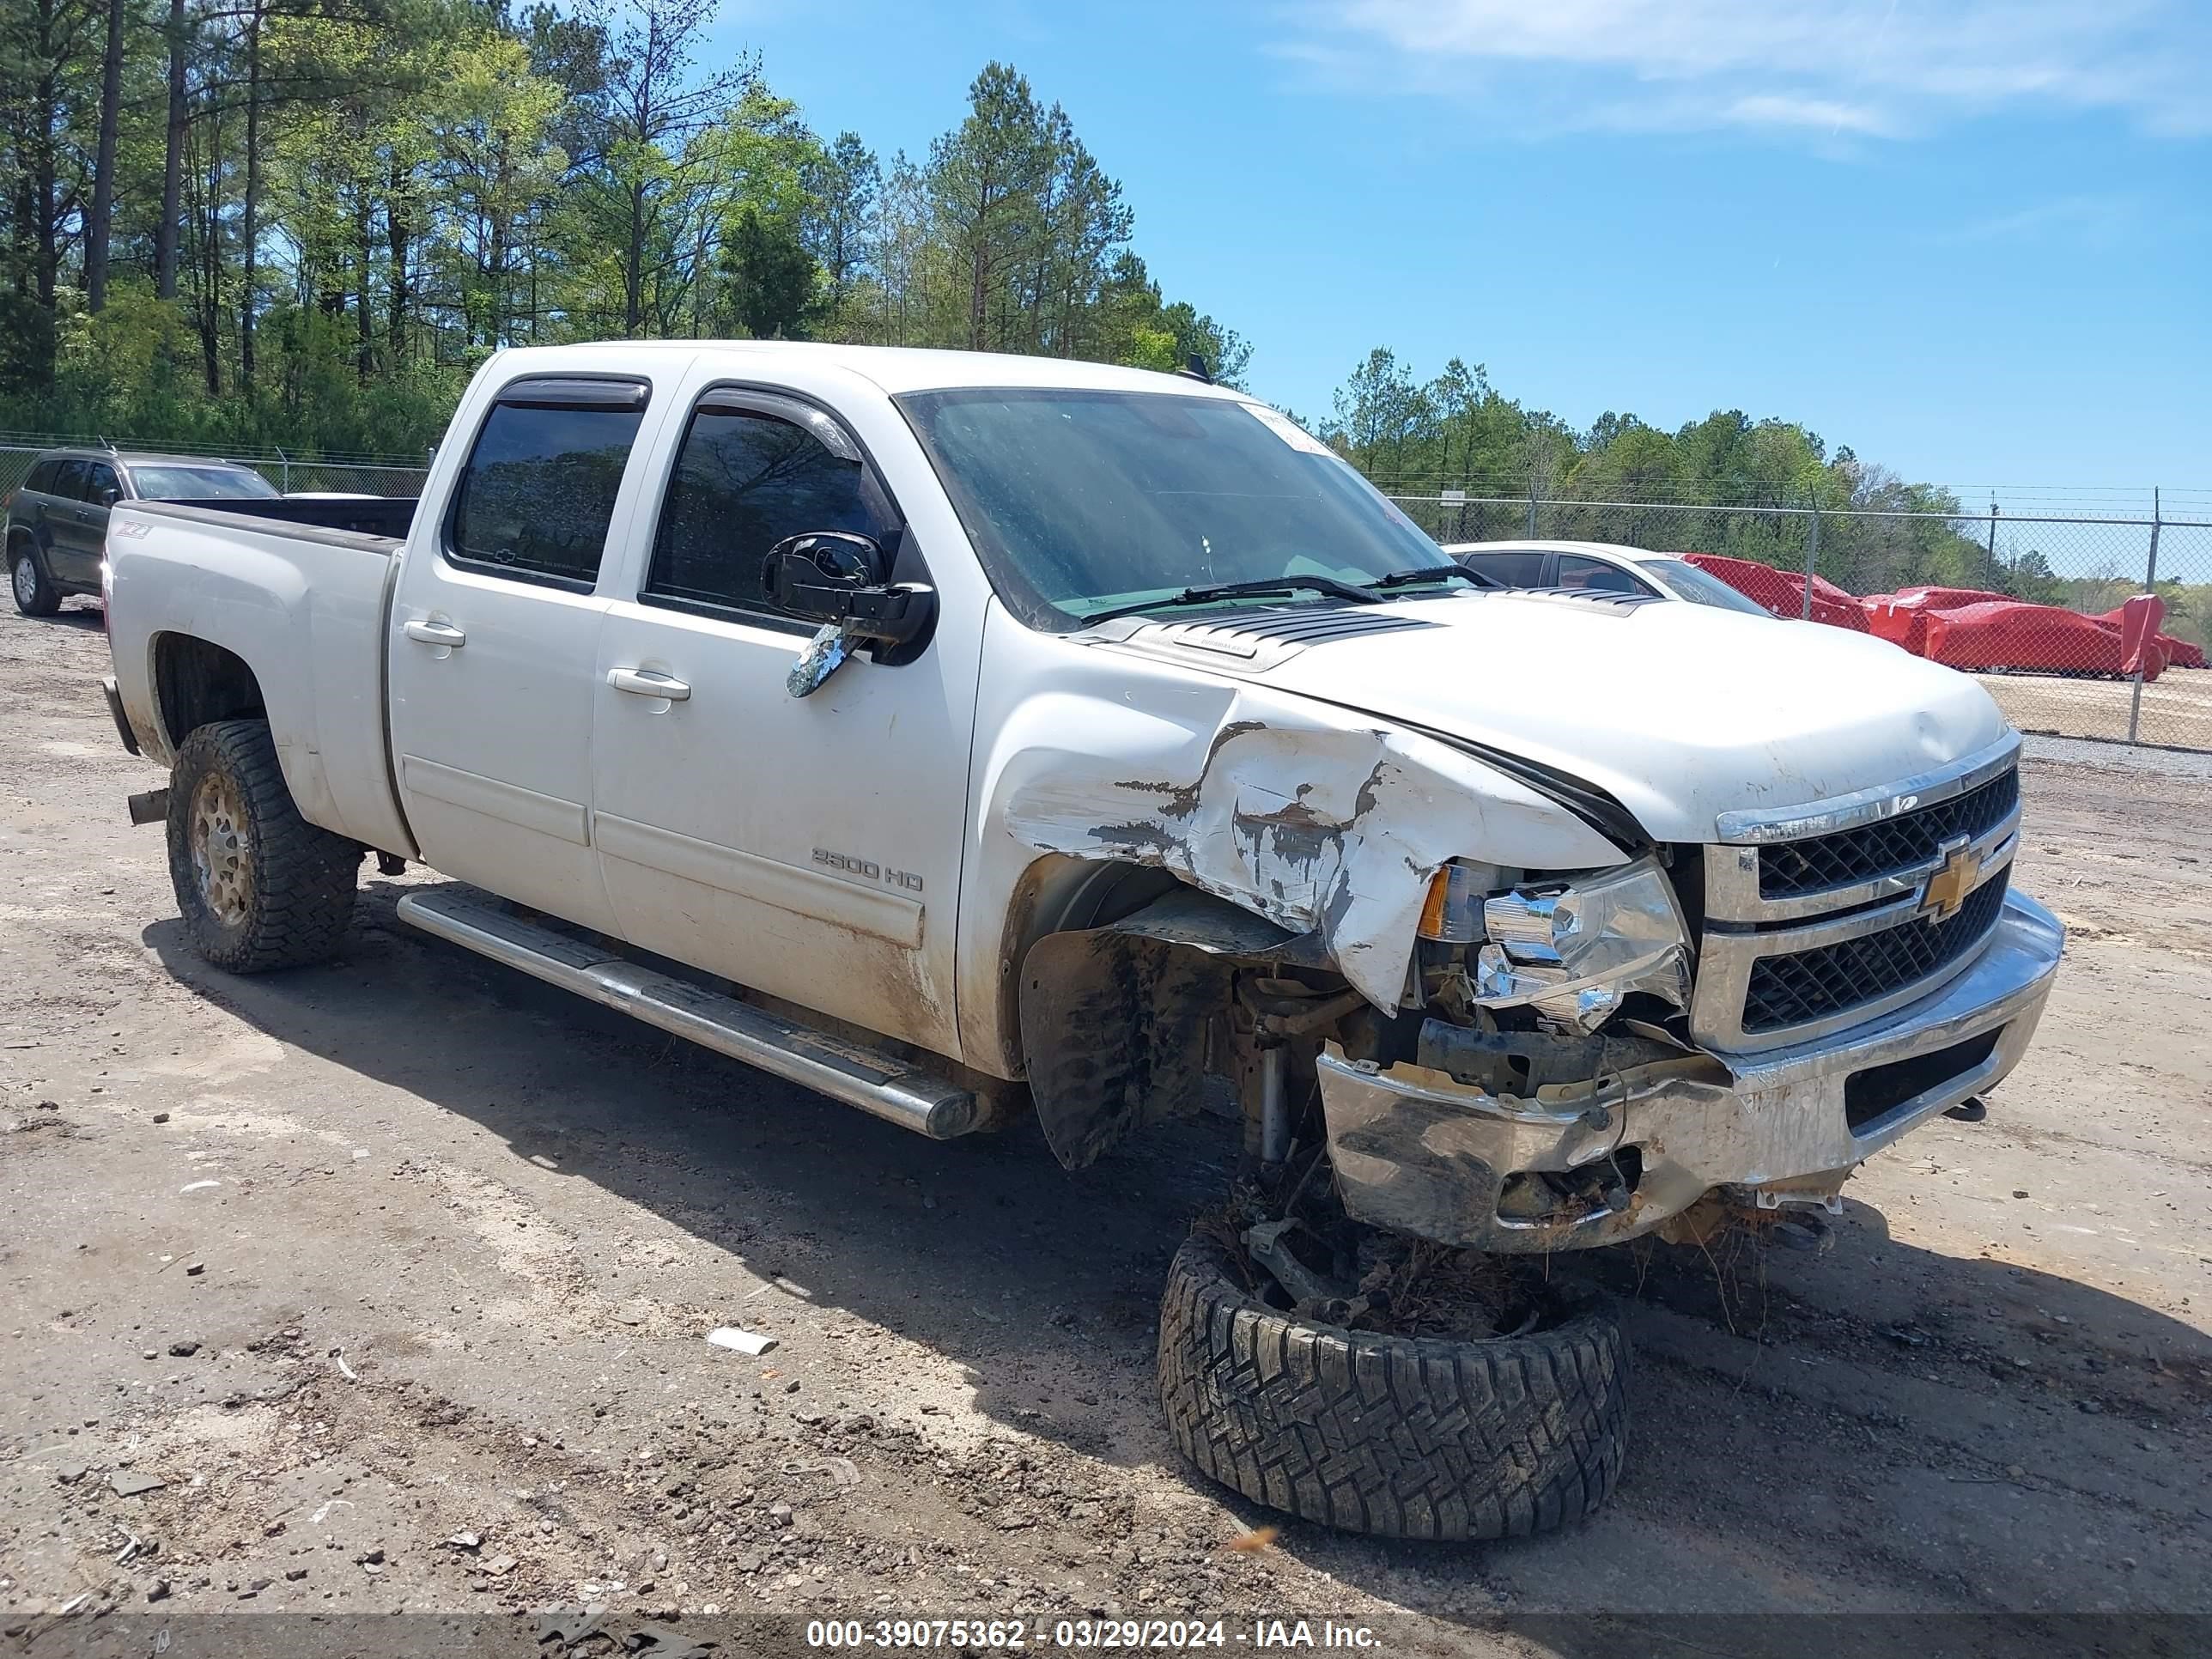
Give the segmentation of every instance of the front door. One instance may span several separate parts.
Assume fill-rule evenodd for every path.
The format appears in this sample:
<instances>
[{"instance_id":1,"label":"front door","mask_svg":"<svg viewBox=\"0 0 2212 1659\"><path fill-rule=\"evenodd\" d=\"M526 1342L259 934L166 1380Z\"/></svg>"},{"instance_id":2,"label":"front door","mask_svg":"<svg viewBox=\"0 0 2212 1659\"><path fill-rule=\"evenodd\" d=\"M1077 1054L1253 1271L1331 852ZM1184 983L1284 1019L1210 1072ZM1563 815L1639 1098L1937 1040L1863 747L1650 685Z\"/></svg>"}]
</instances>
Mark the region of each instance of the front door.
<instances>
[{"instance_id":1,"label":"front door","mask_svg":"<svg viewBox=\"0 0 2212 1659\"><path fill-rule=\"evenodd\" d=\"M957 1054L953 950L974 690L973 653L927 647L900 666L855 656L805 698L792 696L786 678L813 629L767 603L761 569L769 548L792 534L833 529L900 538L898 580L927 580L890 495L832 410L781 395L729 388L695 395L660 500L637 520L651 541L611 602L600 641L593 737L595 837L605 884L624 938L795 1003L945 1054Z\"/></svg>"},{"instance_id":2,"label":"front door","mask_svg":"<svg viewBox=\"0 0 2212 1659\"><path fill-rule=\"evenodd\" d=\"M551 915L605 932L616 930L589 834L592 733L603 599L594 591L612 527L627 505L623 487L650 390L636 380L533 377L508 383L489 408L457 480L443 523L418 528L404 564L388 638L392 739L400 793L423 860L434 868Z\"/></svg>"}]
</instances>

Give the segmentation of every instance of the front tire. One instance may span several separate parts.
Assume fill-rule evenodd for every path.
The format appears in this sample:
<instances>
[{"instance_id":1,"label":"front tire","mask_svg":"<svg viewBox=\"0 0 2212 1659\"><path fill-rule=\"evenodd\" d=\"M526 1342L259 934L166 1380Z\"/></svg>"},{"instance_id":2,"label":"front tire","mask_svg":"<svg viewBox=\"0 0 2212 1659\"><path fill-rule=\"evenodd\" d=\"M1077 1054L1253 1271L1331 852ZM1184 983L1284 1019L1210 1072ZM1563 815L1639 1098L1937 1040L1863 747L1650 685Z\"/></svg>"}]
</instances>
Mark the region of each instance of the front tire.
<instances>
[{"instance_id":1,"label":"front tire","mask_svg":"<svg viewBox=\"0 0 2212 1659\"><path fill-rule=\"evenodd\" d=\"M17 537L9 550L10 585L16 608L25 616L43 618L57 614L63 597L49 579L27 535Z\"/></svg>"},{"instance_id":2,"label":"front tire","mask_svg":"<svg viewBox=\"0 0 2212 1659\"><path fill-rule=\"evenodd\" d=\"M190 941L197 953L216 967L242 975L320 963L334 956L349 928L362 848L301 818L284 782L266 722L242 719L199 726L185 740L173 765L167 830L172 881Z\"/></svg>"},{"instance_id":3,"label":"front tire","mask_svg":"<svg viewBox=\"0 0 2212 1659\"><path fill-rule=\"evenodd\" d=\"M1158 1374L1170 1431L1180 1449L1200 1469L1249 1498L1312 1521L1376 1536L1454 1541L1527 1535L1584 1517L1608 1497L1624 1461L1627 1346L1616 1320L1595 1308L1577 1309L1525 1335L1468 1341L1372 1334L1315 1323L1280 1312L1243 1287L1220 1240L1200 1232L1185 1243L1171 1264L1163 1303Z\"/></svg>"}]
</instances>

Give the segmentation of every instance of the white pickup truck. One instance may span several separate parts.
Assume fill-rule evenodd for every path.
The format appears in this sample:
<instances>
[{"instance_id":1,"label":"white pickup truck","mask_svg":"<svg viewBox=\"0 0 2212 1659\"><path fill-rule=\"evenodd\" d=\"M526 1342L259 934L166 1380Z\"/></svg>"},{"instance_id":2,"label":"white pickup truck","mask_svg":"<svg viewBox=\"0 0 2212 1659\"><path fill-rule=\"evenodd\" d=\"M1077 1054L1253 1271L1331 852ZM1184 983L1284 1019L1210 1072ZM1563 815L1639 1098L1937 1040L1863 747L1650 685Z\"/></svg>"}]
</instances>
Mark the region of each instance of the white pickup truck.
<instances>
[{"instance_id":1,"label":"white pickup truck","mask_svg":"<svg viewBox=\"0 0 2212 1659\"><path fill-rule=\"evenodd\" d=\"M1173 1436L1200 1467L1249 1495L1316 1520L1386 1534L1481 1538L1559 1523L1603 1500L1622 1457L1624 1348L1604 1306L1550 1295L1515 1260L1825 1206L1858 1164L1934 1114L1972 1105L2021 1059L2058 965L2062 928L2008 880L2018 830L2017 738L1973 681L1863 635L1608 592L1500 591L1450 562L1342 461L1277 412L1201 378L953 352L695 342L514 349L492 359L463 398L404 540L170 504L117 507L104 568L115 715L125 744L172 769L134 815L165 818L178 903L196 949L236 972L309 963L341 949L364 853L456 878L407 888L398 914L429 933L935 1138L1033 1115L1071 1170L1148 1125L1210 1105L1244 1124L1237 1191L1176 1255L1161 1321L1160 1382Z\"/></svg>"}]
</instances>

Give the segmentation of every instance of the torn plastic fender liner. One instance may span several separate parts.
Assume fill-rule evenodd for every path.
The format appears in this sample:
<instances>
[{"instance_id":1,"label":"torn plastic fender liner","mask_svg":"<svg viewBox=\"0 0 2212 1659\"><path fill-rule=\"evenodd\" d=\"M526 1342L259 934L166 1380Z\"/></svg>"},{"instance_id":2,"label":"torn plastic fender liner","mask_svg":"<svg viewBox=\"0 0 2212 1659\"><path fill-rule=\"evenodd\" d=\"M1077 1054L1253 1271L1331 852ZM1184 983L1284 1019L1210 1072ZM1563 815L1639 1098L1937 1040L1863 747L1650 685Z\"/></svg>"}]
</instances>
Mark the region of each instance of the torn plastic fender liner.
<instances>
[{"instance_id":1,"label":"torn plastic fender liner","mask_svg":"<svg viewBox=\"0 0 2212 1659\"><path fill-rule=\"evenodd\" d=\"M1039 851L1164 866L1191 884L1297 933L1318 932L1338 971L1379 1009L1395 1010L1404 992L1422 902L1435 872L1457 856L1518 868L1565 870L1615 866L1627 855L1565 805L1447 743L1326 704L1246 684L1207 702L1214 717L1202 725L1093 698L1041 697L1026 712L1039 741L1009 758L1002 821L1014 838Z\"/></svg>"}]
</instances>

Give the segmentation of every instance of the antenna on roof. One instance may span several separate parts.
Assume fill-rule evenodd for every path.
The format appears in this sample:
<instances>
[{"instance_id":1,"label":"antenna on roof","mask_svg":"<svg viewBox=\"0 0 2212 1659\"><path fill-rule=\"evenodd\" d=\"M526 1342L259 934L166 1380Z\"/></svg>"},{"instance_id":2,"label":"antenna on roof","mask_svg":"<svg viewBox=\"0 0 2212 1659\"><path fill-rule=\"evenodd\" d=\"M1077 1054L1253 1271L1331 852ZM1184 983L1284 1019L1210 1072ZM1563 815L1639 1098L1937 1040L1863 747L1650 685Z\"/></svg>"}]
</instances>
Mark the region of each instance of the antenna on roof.
<instances>
[{"instance_id":1,"label":"antenna on roof","mask_svg":"<svg viewBox=\"0 0 2212 1659\"><path fill-rule=\"evenodd\" d=\"M1213 380L1203 357L1195 351L1187 356L1186 366L1176 373L1182 377L1193 379L1207 385L1213 385Z\"/></svg>"}]
</instances>

